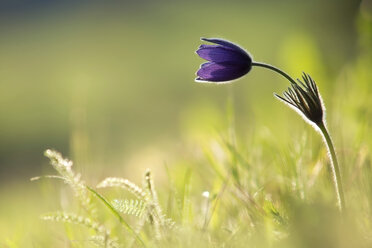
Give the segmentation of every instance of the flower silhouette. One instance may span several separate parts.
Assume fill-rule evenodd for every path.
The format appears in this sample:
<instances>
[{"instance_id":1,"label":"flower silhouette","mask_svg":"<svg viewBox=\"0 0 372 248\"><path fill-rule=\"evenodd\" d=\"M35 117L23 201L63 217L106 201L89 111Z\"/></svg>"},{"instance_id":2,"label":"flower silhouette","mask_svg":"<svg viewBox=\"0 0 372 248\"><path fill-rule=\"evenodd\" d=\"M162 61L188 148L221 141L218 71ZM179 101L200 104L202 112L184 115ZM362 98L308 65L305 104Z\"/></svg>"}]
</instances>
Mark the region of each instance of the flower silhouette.
<instances>
[{"instance_id":1,"label":"flower silhouette","mask_svg":"<svg viewBox=\"0 0 372 248\"><path fill-rule=\"evenodd\" d=\"M248 73L251 69L252 65L252 57L243 49L237 45L225 40L216 38L201 38L201 40L209 42L216 44L217 45L212 45L202 44L196 52L199 56L209 62L202 64L197 72L198 77L194 80L200 82L214 82L218 83L225 82L237 79L243 76Z\"/></svg>"}]
</instances>

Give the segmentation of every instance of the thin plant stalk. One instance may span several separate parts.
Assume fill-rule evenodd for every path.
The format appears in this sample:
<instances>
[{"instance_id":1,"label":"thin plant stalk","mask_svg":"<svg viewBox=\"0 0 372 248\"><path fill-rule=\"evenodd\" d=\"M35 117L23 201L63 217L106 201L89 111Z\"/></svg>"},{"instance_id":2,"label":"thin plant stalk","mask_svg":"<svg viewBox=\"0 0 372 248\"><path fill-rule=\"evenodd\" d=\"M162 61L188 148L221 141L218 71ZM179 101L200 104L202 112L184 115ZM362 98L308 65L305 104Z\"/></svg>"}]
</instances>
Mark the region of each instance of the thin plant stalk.
<instances>
[{"instance_id":1,"label":"thin plant stalk","mask_svg":"<svg viewBox=\"0 0 372 248\"><path fill-rule=\"evenodd\" d=\"M345 209L345 201L343 189L341 176L337 158L332 140L326 127L323 121L317 125L319 128L324 140L324 142L328 150L328 154L330 159L330 163L333 176L333 181L337 197L338 202L338 206L341 212Z\"/></svg>"}]
</instances>

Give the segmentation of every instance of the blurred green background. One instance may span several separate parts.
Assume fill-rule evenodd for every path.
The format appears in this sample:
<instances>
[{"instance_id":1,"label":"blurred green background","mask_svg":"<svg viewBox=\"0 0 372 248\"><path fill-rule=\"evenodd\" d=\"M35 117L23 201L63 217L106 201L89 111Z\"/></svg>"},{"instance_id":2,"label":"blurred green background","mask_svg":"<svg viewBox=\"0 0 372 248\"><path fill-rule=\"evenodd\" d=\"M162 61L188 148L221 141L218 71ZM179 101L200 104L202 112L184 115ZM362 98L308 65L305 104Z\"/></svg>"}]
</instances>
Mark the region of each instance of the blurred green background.
<instances>
[{"instance_id":1,"label":"blurred green background","mask_svg":"<svg viewBox=\"0 0 372 248\"><path fill-rule=\"evenodd\" d=\"M195 72L202 61L194 52L200 44L199 37L222 37L236 42L250 51L256 60L274 64L284 69L296 77L303 71L310 73L315 79L332 78L355 56L357 45L355 17L358 13L359 5L358 1L272 1L262 3L258 1L205 2L141 1L126 2L110 1L104 4L97 1L76 3L59 1L21 1L5 1L1 15L0 64L1 71L0 140L1 175L4 180L20 179L20 175L38 174L43 163L42 150L52 147L63 152L89 153L89 161L102 165L122 161L131 152L167 140L179 140L189 122L206 126L211 124L189 116L200 114L206 118L224 106L229 88L234 92L238 116L249 126L252 118L264 125L269 125L282 116L282 106L272 99L272 91L281 92L288 84L276 75L257 69L238 83L226 86L200 85L193 82ZM324 91L333 87L333 80L318 80ZM274 110L269 115L261 108Z\"/></svg>"},{"instance_id":2,"label":"blurred green background","mask_svg":"<svg viewBox=\"0 0 372 248\"><path fill-rule=\"evenodd\" d=\"M0 238L10 242L37 222L40 226L38 215L58 204L49 202L37 183L29 182L30 177L51 173L50 166L42 154L46 148L55 148L74 160L85 178L95 183L106 176L119 174L136 181L148 166L157 172L160 182L164 164L187 164L191 149L199 150L197 144L225 127L227 102L231 99L235 111L237 134L240 140L258 133L285 144L290 144L292 135L300 133L308 126L273 97L273 92L281 93L289 85L282 77L256 67L244 78L233 84L219 86L194 83L195 73L202 61L194 52L201 43L199 37L222 37L238 43L250 52L256 60L276 65L297 78L304 70L317 81L330 114L328 121L330 128L345 124L333 132L338 147L343 148L343 139L353 135L353 123L371 118L371 76L366 65L371 65L371 2L350 0L278 1L146 1L63 1L3 0L0 4L0 181ZM350 110L344 99L356 102ZM28 235L29 241L38 236L31 231ZM350 72L351 68L359 72L357 76ZM348 96L341 96L348 91Z\"/></svg>"}]
</instances>

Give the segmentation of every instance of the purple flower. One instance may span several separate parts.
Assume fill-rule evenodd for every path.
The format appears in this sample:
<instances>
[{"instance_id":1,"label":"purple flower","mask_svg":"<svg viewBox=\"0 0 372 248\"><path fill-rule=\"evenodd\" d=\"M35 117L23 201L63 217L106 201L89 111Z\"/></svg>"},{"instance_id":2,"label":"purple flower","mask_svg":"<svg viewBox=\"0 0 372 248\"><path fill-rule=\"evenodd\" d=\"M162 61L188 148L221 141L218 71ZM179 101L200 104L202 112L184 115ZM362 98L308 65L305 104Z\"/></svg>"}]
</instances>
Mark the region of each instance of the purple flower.
<instances>
[{"instance_id":1,"label":"purple flower","mask_svg":"<svg viewBox=\"0 0 372 248\"><path fill-rule=\"evenodd\" d=\"M201 82L224 82L234 80L239 78L243 76L249 72L252 66L252 58L245 50L238 46L228 41L222 39L214 38L206 39L208 38L201 38L201 40L209 42L216 44L217 45L210 45L202 44L196 52L199 56L209 62L202 64L197 72L197 77L194 81Z\"/></svg>"}]
</instances>

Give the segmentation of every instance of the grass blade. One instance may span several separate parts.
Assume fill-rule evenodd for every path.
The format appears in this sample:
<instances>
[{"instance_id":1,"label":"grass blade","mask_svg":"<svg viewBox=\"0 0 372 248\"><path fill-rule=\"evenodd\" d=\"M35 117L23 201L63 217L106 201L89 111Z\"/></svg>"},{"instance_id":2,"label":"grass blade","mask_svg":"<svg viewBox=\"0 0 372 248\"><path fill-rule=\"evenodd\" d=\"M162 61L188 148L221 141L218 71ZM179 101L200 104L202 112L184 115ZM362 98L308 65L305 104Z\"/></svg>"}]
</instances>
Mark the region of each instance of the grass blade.
<instances>
[{"instance_id":1,"label":"grass blade","mask_svg":"<svg viewBox=\"0 0 372 248\"><path fill-rule=\"evenodd\" d=\"M119 222L127 228L129 232L133 234L138 242L144 247L147 247L142 239L133 229L122 217L118 211L100 194L89 186L86 186L89 191L91 192L102 201L105 205L119 220Z\"/></svg>"}]
</instances>

